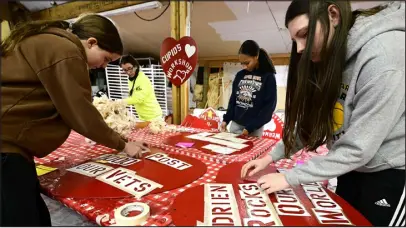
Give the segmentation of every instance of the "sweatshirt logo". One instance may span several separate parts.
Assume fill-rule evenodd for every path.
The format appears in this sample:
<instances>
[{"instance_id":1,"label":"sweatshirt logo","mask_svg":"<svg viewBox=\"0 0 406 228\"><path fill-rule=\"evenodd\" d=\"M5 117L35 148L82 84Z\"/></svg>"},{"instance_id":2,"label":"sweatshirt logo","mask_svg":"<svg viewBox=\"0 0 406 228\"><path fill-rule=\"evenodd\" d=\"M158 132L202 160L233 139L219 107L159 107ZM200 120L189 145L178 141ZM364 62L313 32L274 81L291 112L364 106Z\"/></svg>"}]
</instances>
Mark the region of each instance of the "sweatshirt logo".
<instances>
[{"instance_id":1,"label":"sweatshirt logo","mask_svg":"<svg viewBox=\"0 0 406 228\"><path fill-rule=\"evenodd\" d=\"M254 104L253 99L254 101L256 97L255 93L260 90L261 86L262 86L261 77L249 75L245 75L243 80L240 81L236 93L237 97L236 100L237 107L238 106L245 109L252 108L253 108Z\"/></svg>"},{"instance_id":2,"label":"sweatshirt logo","mask_svg":"<svg viewBox=\"0 0 406 228\"><path fill-rule=\"evenodd\" d=\"M345 132L343 128L344 120L344 107L343 105L345 101L349 87L349 85L342 83L341 86L341 93L335 105L333 112L333 128L334 132L333 139L333 143L339 139Z\"/></svg>"},{"instance_id":3,"label":"sweatshirt logo","mask_svg":"<svg viewBox=\"0 0 406 228\"><path fill-rule=\"evenodd\" d=\"M334 125L333 123L334 128L334 132L337 132L342 126L344 122L344 111L342 103L336 102L333 113L333 117Z\"/></svg>"}]
</instances>

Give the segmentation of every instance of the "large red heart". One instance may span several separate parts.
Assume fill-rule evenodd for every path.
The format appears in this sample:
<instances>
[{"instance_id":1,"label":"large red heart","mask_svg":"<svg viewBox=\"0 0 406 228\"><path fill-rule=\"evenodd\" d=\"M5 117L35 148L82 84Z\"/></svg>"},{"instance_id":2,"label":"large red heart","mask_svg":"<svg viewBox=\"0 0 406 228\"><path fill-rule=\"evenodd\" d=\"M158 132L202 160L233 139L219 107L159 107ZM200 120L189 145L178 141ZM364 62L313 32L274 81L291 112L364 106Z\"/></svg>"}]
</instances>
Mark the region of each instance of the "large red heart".
<instances>
[{"instance_id":1,"label":"large red heart","mask_svg":"<svg viewBox=\"0 0 406 228\"><path fill-rule=\"evenodd\" d=\"M174 86L179 86L189 79L193 72L197 64L198 57L197 52L198 52L196 42L192 38L188 36L184 36L178 41L171 37L166 38L163 42L161 46L160 57L160 61L165 74L167 78L171 81Z\"/></svg>"}]
</instances>

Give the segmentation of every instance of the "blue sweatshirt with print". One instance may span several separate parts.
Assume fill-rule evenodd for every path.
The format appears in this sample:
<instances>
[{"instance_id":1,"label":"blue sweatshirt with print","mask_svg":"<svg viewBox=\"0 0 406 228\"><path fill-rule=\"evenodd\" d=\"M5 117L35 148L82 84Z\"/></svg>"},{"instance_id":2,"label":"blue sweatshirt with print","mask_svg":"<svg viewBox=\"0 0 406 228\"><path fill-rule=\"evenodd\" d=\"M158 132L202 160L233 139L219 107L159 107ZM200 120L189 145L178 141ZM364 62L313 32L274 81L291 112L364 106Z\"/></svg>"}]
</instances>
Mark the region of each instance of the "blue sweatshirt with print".
<instances>
[{"instance_id":1,"label":"blue sweatshirt with print","mask_svg":"<svg viewBox=\"0 0 406 228\"><path fill-rule=\"evenodd\" d=\"M232 86L232 93L229 102L227 111L222 120L228 124L231 120L244 127L250 133L260 128L271 120L274 111L276 107L277 99L277 92L275 75L270 72L261 72L256 70L252 72L246 70L242 70L237 73Z\"/></svg>"}]
</instances>

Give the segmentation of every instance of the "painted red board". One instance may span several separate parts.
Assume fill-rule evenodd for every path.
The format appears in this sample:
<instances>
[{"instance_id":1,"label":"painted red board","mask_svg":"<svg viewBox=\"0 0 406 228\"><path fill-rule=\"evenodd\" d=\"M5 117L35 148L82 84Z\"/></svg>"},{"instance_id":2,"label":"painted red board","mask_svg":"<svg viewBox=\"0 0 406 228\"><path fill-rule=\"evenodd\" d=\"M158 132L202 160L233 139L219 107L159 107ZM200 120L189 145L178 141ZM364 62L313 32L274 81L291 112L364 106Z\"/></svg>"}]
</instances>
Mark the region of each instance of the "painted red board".
<instances>
[{"instance_id":1,"label":"painted red board","mask_svg":"<svg viewBox=\"0 0 406 228\"><path fill-rule=\"evenodd\" d=\"M204 221L204 185L200 185L185 191L178 195L175 199L170 210L172 220L175 226L196 226L196 221ZM247 217L246 206L244 202L240 197L238 184L249 183L253 183L241 180L240 175L241 168L244 163L231 163L220 169L216 179L216 183L225 183L232 184L236 198L240 215L242 219ZM306 195L302 187L293 188L294 192L311 216L287 216L279 215L281 221L284 226L328 226L319 223L312 210L313 205ZM344 200L329 190L325 189L329 196L342 208L344 213L354 226L373 226L362 215ZM270 199L272 203L277 202L275 194L271 194ZM336 227L341 225L332 225Z\"/></svg>"},{"instance_id":2,"label":"painted red board","mask_svg":"<svg viewBox=\"0 0 406 228\"><path fill-rule=\"evenodd\" d=\"M184 36L178 41L171 37L166 38L163 42L161 46L160 55L160 60L161 64L166 76L175 86L179 86L188 80L188 79L192 74L197 64L198 56L198 52L196 43L192 38L188 36Z\"/></svg>"},{"instance_id":3,"label":"painted red board","mask_svg":"<svg viewBox=\"0 0 406 228\"><path fill-rule=\"evenodd\" d=\"M258 172L251 176L248 176L248 175L242 180L249 182L257 182L259 178L266 174L272 173L276 173L277 171L277 169L273 166L269 166L264 169ZM254 169L250 169L249 171L248 169L248 173L249 173Z\"/></svg>"},{"instance_id":4,"label":"painted red board","mask_svg":"<svg viewBox=\"0 0 406 228\"><path fill-rule=\"evenodd\" d=\"M270 127L266 127L263 133L262 137L276 140L281 140L282 138L283 127L284 125L283 121L280 117L275 114L274 113L270 122L265 125L269 126Z\"/></svg>"},{"instance_id":5,"label":"painted red board","mask_svg":"<svg viewBox=\"0 0 406 228\"><path fill-rule=\"evenodd\" d=\"M133 196L128 193L98 180L93 177L88 177L74 172L66 171L66 168L59 168L58 170L39 177L42 185L47 187L53 196L75 198L119 198ZM205 164L197 159L182 155L170 154L169 156L183 161L192 165L193 166L182 171L160 163L144 158L139 162L128 166L124 166L109 164L102 164L116 168L121 167L135 171L137 176L138 175L163 185L163 188L157 188L148 194L154 194L164 192L184 186L202 177L206 172L207 168ZM165 152L154 150L152 151L163 153ZM144 157L150 155L150 153L144 155Z\"/></svg>"},{"instance_id":6,"label":"painted red board","mask_svg":"<svg viewBox=\"0 0 406 228\"><path fill-rule=\"evenodd\" d=\"M187 136L192 134L183 132L179 134L174 136L169 137L163 142L168 145L175 146L179 142L192 142L195 144L191 147L197 149L205 153L213 155L221 155L225 156L227 155L220 154L204 148L201 147L203 147L210 144L216 144L214 145L225 146L223 145L209 142L205 141L196 140L196 139L187 138ZM228 155L235 155L242 154L252 149L253 147L253 142L251 141L250 141L243 143L248 145L248 146L244 148L230 154ZM241 135L242 136L238 136L238 138L247 139L245 136Z\"/></svg>"}]
</instances>

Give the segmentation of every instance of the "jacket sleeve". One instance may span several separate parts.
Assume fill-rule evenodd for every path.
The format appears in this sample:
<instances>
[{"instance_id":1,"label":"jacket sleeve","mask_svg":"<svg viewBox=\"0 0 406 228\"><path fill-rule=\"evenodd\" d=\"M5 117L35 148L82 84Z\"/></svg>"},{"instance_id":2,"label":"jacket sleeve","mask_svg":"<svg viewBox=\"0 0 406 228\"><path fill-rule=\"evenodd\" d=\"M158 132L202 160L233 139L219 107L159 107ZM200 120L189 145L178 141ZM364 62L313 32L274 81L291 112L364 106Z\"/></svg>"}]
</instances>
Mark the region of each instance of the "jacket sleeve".
<instances>
[{"instance_id":1,"label":"jacket sleeve","mask_svg":"<svg viewBox=\"0 0 406 228\"><path fill-rule=\"evenodd\" d=\"M375 76L358 91L354 98L354 109L350 118L349 127L345 133L336 141L327 155L314 157L305 164L287 171L285 175L288 182L292 187L301 183L308 183L322 181L336 177L361 167L368 163L375 155L389 133L404 113L405 109L405 78L404 71L390 70ZM368 71L362 74L372 75L373 71Z\"/></svg>"},{"instance_id":2,"label":"jacket sleeve","mask_svg":"<svg viewBox=\"0 0 406 228\"><path fill-rule=\"evenodd\" d=\"M147 76L143 75L139 75L139 77L133 82L135 83L133 91L132 96L126 99L127 104L131 105L143 103L150 93L153 92L152 84L151 83Z\"/></svg>"},{"instance_id":3,"label":"jacket sleeve","mask_svg":"<svg viewBox=\"0 0 406 228\"><path fill-rule=\"evenodd\" d=\"M96 108L93 106L90 87L91 87L86 62L79 56L64 59L42 70L37 73L39 79L47 91L54 105L64 121L69 126L74 130L88 138L98 143L103 144L108 147L121 151L125 146L125 142L118 133L109 128Z\"/></svg>"},{"instance_id":4,"label":"jacket sleeve","mask_svg":"<svg viewBox=\"0 0 406 228\"><path fill-rule=\"evenodd\" d=\"M276 162L280 160L281 159L285 158L285 148L282 138L276 145L268 154L270 156L271 156L273 162ZM294 148L289 152L289 156L290 156L296 153L300 150L304 148L304 147L301 141L297 135L295 142Z\"/></svg>"},{"instance_id":5,"label":"jacket sleeve","mask_svg":"<svg viewBox=\"0 0 406 228\"><path fill-rule=\"evenodd\" d=\"M246 130L250 133L258 129L270 121L271 121L273 113L276 107L277 99L277 93L276 80L274 74L269 74L264 77L267 77L265 86L264 84L262 90L264 91L261 91L265 97L264 98L264 103L263 101L264 106L262 108L259 112L257 118L251 119L251 120L245 127Z\"/></svg>"},{"instance_id":6,"label":"jacket sleeve","mask_svg":"<svg viewBox=\"0 0 406 228\"><path fill-rule=\"evenodd\" d=\"M230 121L233 120L236 101L236 92L238 85L239 80L238 79L238 74L237 74L232 84L232 92L229 101L226 114L223 115L223 121L227 123L225 124L229 124Z\"/></svg>"}]
</instances>

